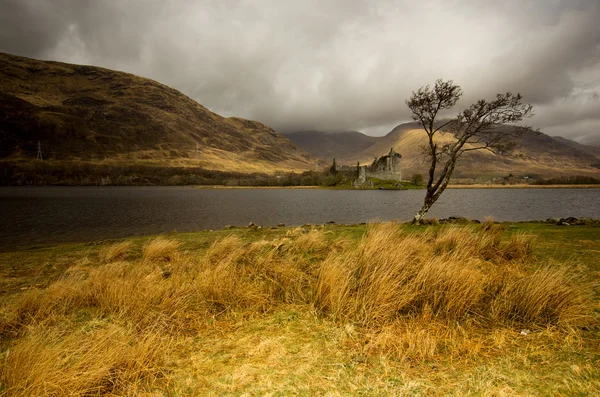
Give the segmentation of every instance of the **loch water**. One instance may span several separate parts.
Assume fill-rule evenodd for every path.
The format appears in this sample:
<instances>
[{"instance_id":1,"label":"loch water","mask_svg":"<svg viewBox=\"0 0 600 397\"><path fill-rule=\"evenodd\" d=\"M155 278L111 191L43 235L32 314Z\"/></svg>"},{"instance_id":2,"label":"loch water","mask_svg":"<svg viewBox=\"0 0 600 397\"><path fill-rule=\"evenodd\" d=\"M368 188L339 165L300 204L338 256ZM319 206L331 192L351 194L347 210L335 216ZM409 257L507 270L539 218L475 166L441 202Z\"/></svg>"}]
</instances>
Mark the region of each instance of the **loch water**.
<instances>
[{"instance_id":1,"label":"loch water","mask_svg":"<svg viewBox=\"0 0 600 397\"><path fill-rule=\"evenodd\" d=\"M421 190L339 190L317 189L220 189L185 187L2 187L0 191L0 249L4 250L22 246L69 242L82 242L177 231L184 232L223 228L227 225L246 225L250 222L260 225L275 225L283 223L289 226L307 224L321 224L331 221L350 224L381 220L409 221L420 207L425 192ZM481 220L488 215L499 221L541 220L551 217L583 217L600 218L600 189L447 189L427 216L441 218L457 216Z\"/></svg>"}]
</instances>

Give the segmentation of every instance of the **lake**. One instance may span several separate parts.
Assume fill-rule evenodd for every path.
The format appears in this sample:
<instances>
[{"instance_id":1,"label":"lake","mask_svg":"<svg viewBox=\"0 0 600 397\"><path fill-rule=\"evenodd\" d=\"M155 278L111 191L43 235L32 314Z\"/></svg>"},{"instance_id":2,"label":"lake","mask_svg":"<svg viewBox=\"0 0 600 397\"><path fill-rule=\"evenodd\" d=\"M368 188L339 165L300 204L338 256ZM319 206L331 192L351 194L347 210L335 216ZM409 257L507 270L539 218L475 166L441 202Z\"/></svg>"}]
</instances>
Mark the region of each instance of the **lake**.
<instances>
[{"instance_id":1,"label":"lake","mask_svg":"<svg viewBox=\"0 0 600 397\"><path fill-rule=\"evenodd\" d=\"M200 189L192 187L2 187L0 191L0 250L18 246L68 242L81 242L175 231L182 232L222 228L227 225L245 226L250 222L260 225L274 225L284 222L287 226L306 224L322 224L329 221L340 223L358 223L376 220L410 220L420 207L425 193L421 190L392 191L370 190L282 189ZM448 189L433 207L428 216L442 218L457 216L481 220L486 216L491 216L500 221L542 220L550 217L600 217L600 189Z\"/></svg>"}]
</instances>

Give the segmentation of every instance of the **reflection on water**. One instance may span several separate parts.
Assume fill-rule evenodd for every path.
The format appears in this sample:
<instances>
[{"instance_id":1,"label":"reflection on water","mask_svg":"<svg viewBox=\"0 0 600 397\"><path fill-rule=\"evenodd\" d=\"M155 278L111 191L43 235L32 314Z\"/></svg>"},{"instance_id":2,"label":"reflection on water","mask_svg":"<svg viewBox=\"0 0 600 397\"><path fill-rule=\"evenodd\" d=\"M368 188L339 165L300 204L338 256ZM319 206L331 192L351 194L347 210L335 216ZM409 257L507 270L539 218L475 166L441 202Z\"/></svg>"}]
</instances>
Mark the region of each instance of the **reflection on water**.
<instances>
[{"instance_id":1,"label":"reflection on water","mask_svg":"<svg viewBox=\"0 0 600 397\"><path fill-rule=\"evenodd\" d=\"M22 187L16 188L0 188L0 249L21 245L94 240L173 231L191 231L222 228L226 225L246 225L251 221L257 224L274 225L281 222L287 225L318 224L333 221L340 223L358 223L373 220L410 220L419 208L424 196L424 190L404 191L297 189L200 189L190 187ZM472 219L482 219L488 215L502 221L536 220L551 217L600 217L600 189L450 189L445 192L429 213L431 217L463 216Z\"/></svg>"}]
</instances>

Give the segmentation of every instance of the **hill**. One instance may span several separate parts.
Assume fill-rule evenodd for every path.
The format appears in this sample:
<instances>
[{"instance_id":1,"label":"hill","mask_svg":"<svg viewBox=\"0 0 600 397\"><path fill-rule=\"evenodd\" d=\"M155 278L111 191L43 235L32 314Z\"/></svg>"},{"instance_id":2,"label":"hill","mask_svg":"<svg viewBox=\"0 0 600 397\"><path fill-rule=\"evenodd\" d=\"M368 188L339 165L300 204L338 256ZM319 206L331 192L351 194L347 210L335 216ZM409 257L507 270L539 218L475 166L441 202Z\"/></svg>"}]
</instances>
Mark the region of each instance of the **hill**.
<instances>
[{"instance_id":1,"label":"hill","mask_svg":"<svg viewBox=\"0 0 600 397\"><path fill-rule=\"evenodd\" d=\"M155 81L130 74L96 67L37 60L0 53L0 161L30 161L37 157L37 141L41 141L44 160L103 163L189 166L240 172L266 172L278 170L304 170L314 167L314 159L294 145L291 141L264 124L239 118L225 118L212 112L180 92Z\"/></svg>"},{"instance_id":2,"label":"hill","mask_svg":"<svg viewBox=\"0 0 600 397\"><path fill-rule=\"evenodd\" d=\"M517 148L511 153L504 155L497 155L488 151L478 151L467 153L459 160L455 174L457 178L482 178L486 179L503 176L510 174L546 177L577 175L600 177L600 164L591 147L574 143L570 144L542 133L528 133L519 139ZM404 174L407 178L414 173L426 174L427 166L423 160L422 147L427 144L425 132L416 123L405 123L396 127L386 135L381 137L374 137L374 143L361 151L347 156L335 156L339 164L354 164L358 161L362 164L371 163L373 159L388 152L392 147L403 155L403 166ZM313 133L320 145L320 152L309 152L316 156L323 152L335 153L335 146L327 146L331 142ZM451 134L440 134L439 140L452 140ZM311 147L305 143L295 142L300 146L306 148ZM294 142L296 138L292 133L288 135ZM340 153L346 153L343 146Z\"/></svg>"}]
</instances>

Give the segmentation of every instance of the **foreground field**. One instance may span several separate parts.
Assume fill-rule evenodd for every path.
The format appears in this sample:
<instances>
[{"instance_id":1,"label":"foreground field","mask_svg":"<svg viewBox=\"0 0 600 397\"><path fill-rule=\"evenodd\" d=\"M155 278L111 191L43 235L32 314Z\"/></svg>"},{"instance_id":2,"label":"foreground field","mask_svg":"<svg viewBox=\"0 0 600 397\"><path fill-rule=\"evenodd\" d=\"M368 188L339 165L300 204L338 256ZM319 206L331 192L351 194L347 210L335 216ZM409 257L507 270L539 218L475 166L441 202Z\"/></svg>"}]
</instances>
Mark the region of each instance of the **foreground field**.
<instances>
[{"instance_id":1,"label":"foreground field","mask_svg":"<svg viewBox=\"0 0 600 397\"><path fill-rule=\"evenodd\" d=\"M66 245L0 253L1 292L0 333L0 394L5 395L401 395L600 395L599 260L600 226L563 227L533 224L500 225L489 222L482 225L412 227L394 224L347 227L342 226L265 229L249 228L110 242L94 245Z\"/></svg>"}]
</instances>

